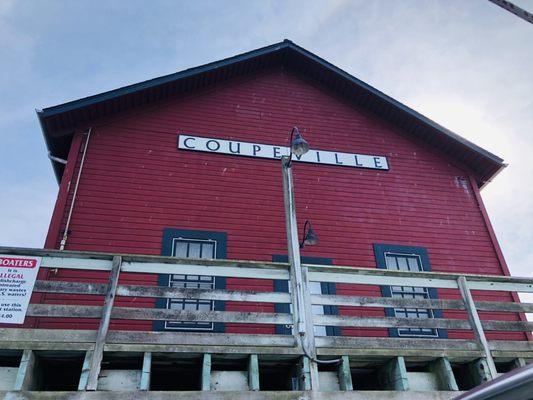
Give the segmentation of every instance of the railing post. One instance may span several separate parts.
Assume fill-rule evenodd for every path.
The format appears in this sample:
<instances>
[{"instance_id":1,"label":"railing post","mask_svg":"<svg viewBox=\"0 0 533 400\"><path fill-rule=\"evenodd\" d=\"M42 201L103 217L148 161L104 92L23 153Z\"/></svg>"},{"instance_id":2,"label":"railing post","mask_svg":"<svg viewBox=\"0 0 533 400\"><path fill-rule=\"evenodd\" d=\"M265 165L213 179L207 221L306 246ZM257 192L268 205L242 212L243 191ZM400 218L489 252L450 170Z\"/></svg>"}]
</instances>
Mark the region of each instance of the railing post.
<instances>
[{"instance_id":1,"label":"railing post","mask_svg":"<svg viewBox=\"0 0 533 400\"><path fill-rule=\"evenodd\" d=\"M302 293L304 309L300 311L305 314L305 335L303 338L307 351L312 358L316 359L317 356L314 329L312 306L310 294L310 288L308 274L308 267L302 267ZM312 390L319 390L319 382L318 367L317 363L311 359L310 362L310 370Z\"/></svg>"},{"instance_id":2,"label":"railing post","mask_svg":"<svg viewBox=\"0 0 533 400\"><path fill-rule=\"evenodd\" d=\"M489 344L487 340L472 296L465 276L460 276L457 280L459 289L467 310L470 323L474 331L477 342L482 349L484 351L491 379L494 379L498 376L496 368L491 352Z\"/></svg>"},{"instance_id":3,"label":"railing post","mask_svg":"<svg viewBox=\"0 0 533 400\"><path fill-rule=\"evenodd\" d=\"M110 322L112 309L116 293L122 260L122 256L114 256L110 273L106 296L104 302L100 324L96 339L94 351L92 356L86 390L94 391L97 389L98 377L100 372L105 342Z\"/></svg>"}]
</instances>

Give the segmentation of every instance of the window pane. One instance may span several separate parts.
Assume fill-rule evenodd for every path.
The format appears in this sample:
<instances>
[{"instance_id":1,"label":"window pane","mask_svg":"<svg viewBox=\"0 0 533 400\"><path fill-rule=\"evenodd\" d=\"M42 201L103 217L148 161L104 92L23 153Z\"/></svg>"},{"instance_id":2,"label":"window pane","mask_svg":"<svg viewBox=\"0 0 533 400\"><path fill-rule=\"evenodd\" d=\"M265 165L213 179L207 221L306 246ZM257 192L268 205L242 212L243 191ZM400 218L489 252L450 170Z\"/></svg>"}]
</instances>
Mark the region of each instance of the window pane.
<instances>
[{"instance_id":1,"label":"window pane","mask_svg":"<svg viewBox=\"0 0 533 400\"><path fill-rule=\"evenodd\" d=\"M398 269L395 256L387 255L385 257L387 269L392 270L396 270Z\"/></svg>"},{"instance_id":2,"label":"window pane","mask_svg":"<svg viewBox=\"0 0 533 400\"><path fill-rule=\"evenodd\" d=\"M209 259L213 259L215 258L214 249L214 243L203 243L202 245L201 258Z\"/></svg>"},{"instance_id":3,"label":"window pane","mask_svg":"<svg viewBox=\"0 0 533 400\"><path fill-rule=\"evenodd\" d=\"M404 257L397 257L398 266L400 270L408 270L407 259Z\"/></svg>"},{"instance_id":4,"label":"window pane","mask_svg":"<svg viewBox=\"0 0 533 400\"><path fill-rule=\"evenodd\" d=\"M419 261L418 257L409 257L408 259L409 265L409 269L412 271L420 271L422 270L419 265Z\"/></svg>"},{"instance_id":5,"label":"window pane","mask_svg":"<svg viewBox=\"0 0 533 400\"><path fill-rule=\"evenodd\" d=\"M196 243L192 242L190 243L189 244L189 249L188 258L200 258L200 251L201 245L200 243Z\"/></svg>"},{"instance_id":6,"label":"window pane","mask_svg":"<svg viewBox=\"0 0 533 400\"><path fill-rule=\"evenodd\" d=\"M186 242L179 241L175 241L174 248L174 256L180 258L185 258L187 257L187 253L188 243Z\"/></svg>"}]
</instances>

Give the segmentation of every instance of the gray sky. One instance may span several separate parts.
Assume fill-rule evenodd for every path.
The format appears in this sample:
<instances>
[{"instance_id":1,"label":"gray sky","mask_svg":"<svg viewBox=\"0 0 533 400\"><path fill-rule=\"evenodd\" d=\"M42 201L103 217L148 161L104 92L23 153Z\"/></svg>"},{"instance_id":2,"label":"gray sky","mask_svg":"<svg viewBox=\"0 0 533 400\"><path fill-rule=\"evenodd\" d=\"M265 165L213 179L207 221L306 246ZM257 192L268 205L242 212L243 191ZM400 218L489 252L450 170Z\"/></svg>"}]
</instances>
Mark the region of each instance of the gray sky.
<instances>
[{"instance_id":1,"label":"gray sky","mask_svg":"<svg viewBox=\"0 0 533 400\"><path fill-rule=\"evenodd\" d=\"M0 0L0 245L42 247L57 192L57 187L34 110L148 79L230 56L288 38L368 83L505 159L511 165L481 192L513 275L533 276L533 188L531 183L533 144L533 26L485 0L280 1L104 1ZM532 12L533 0L521 0L514 2Z\"/></svg>"}]
</instances>

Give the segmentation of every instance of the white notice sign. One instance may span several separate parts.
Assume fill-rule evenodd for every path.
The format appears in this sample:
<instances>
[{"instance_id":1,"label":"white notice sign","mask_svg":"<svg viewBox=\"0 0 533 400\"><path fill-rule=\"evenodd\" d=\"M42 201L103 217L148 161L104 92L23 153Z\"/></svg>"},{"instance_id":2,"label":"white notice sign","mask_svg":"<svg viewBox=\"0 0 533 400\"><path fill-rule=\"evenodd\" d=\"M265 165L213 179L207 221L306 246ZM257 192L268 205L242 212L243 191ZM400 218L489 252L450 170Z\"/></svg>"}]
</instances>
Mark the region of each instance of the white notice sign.
<instances>
[{"instance_id":1,"label":"white notice sign","mask_svg":"<svg viewBox=\"0 0 533 400\"><path fill-rule=\"evenodd\" d=\"M185 150L224 154L239 156L279 159L284 155L289 155L289 148L285 146L278 146L266 144L237 141L185 135L179 135L178 142L178 148ZM347 153L325 150L310 149L307 153L301 156L293 155L293 160L302 162L371 169L385 170L389 169L387 158L384 156L363 154Z\"/></svg>"},{"instance_id":2,"label":"white notice sign","mask_svg":"<svg viewBox=\"0 0 533 400\"><path fill-rule=\"evenodd\" d=\"M41 257L33 257L13 255L0 255L0 323L23 324L30 299L41 262Z\"/></svg>"}]
</instances>

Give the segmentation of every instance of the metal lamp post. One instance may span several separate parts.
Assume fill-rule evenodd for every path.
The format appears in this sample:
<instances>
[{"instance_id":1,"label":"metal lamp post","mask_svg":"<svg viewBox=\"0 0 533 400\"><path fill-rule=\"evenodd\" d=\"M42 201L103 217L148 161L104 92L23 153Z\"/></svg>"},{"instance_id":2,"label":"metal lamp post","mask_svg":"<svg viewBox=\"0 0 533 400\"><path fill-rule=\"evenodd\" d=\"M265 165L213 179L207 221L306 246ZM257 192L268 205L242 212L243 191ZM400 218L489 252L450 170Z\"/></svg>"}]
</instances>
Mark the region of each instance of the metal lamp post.
<instances>
[{"instance_id":1,"label":"metal lamp post","mask_svg":"<svg viewBox=\"0 0 533 400\"><path fill-rule=\"evenodd\" d=\"M288 248L288 256L290 264L290 280L292 301L297 306L293 308L293 333L304 352L309 358L311 390L318 390L318 370L316 361L316 354L311 304L306 299L309 293L308 289L307 268L302 268L301 260L293 188L292 165L292 153L301 156L309 150L309 146L299 133L298 128L294 127L291 132L291 141L290 154L282 156L281 160L283 181L284 200L286 221L286 228ZM312 229L308 232L314 237L306 243L311 244L316 243L316 237ZM302 244L306 241L304 237Z\"/></svg>"}]
</instances>

